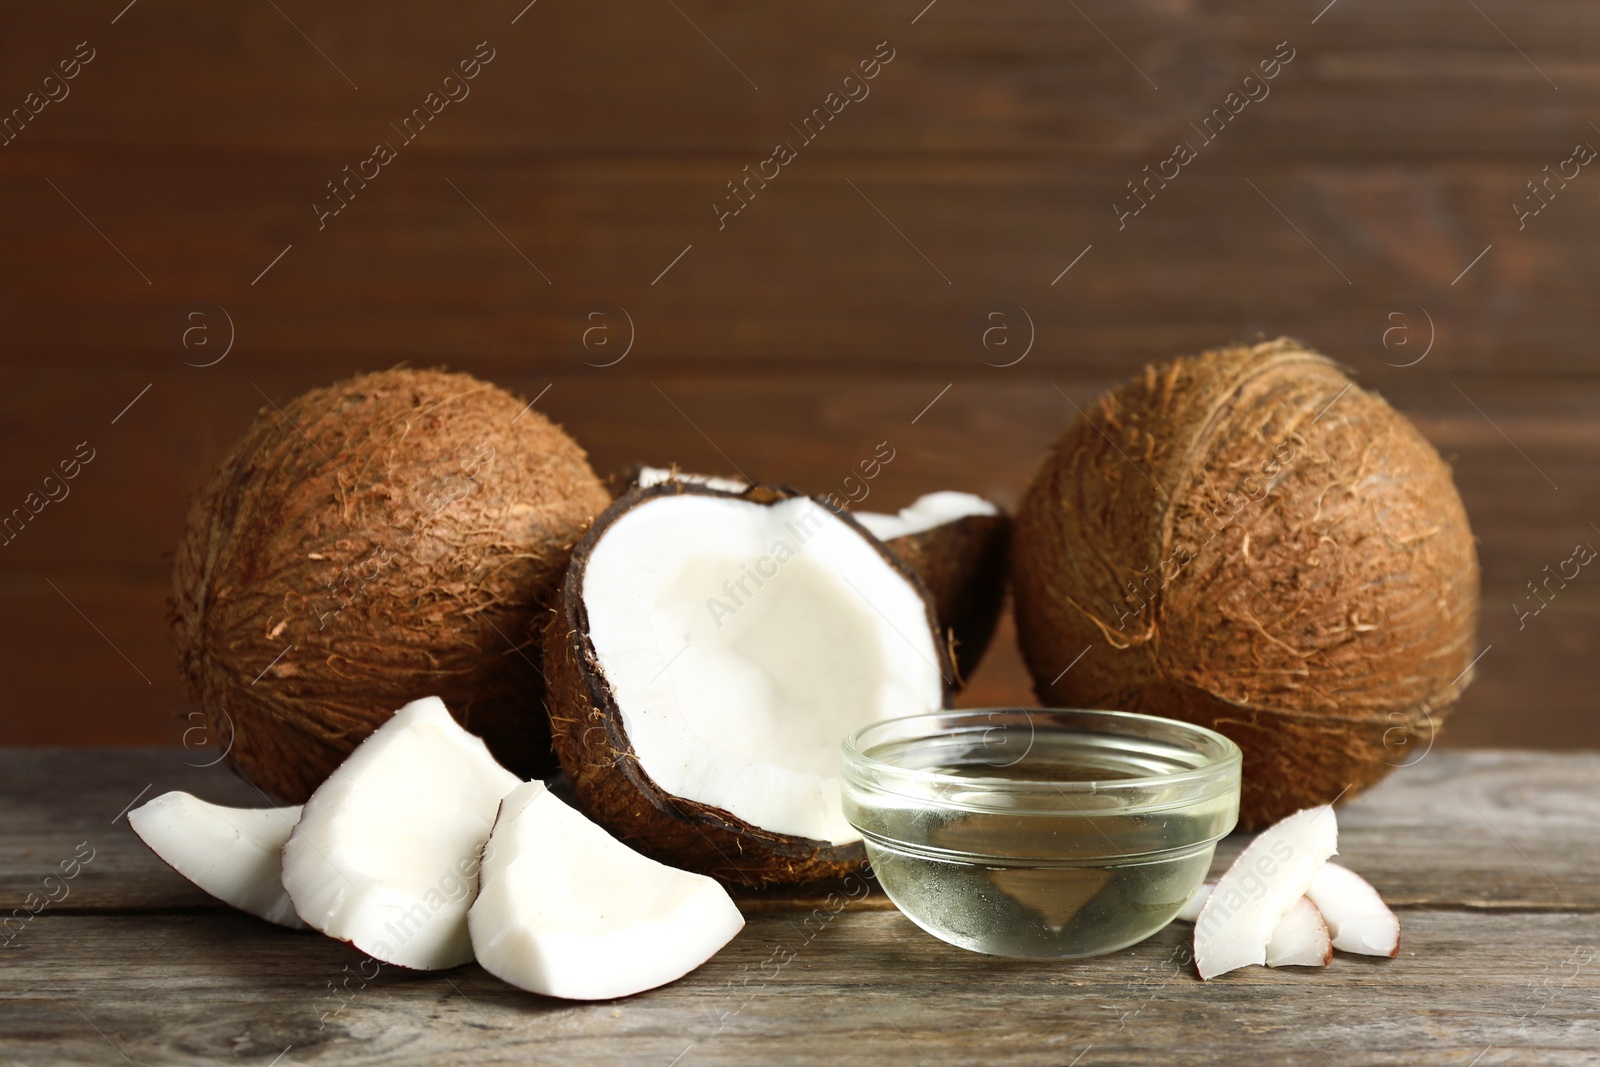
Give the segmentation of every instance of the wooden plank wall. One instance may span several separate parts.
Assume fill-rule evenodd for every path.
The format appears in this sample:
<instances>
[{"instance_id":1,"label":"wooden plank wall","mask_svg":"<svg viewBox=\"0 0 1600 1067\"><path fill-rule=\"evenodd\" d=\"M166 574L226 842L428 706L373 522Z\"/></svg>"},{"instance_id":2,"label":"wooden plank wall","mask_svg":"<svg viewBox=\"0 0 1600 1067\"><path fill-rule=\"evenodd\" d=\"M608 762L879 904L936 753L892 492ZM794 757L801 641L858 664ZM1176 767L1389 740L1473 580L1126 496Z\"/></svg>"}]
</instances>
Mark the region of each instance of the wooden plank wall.
<instances>
[{"instance_id":1,"label":"wooden plank wall","mask_svg":"<svg viewBox=\"0 0 1600 1067\"><path fill-rule=\"evenodd\" d=\"M933 488L967 488L1013 504L1043 449L1080 405L1148 362L1233 339L1290 333L1326 350L1410 414L1453 464L1482 546L1487 656L1445 742L1561 746L1600 744L1593 702L1600 602L1586 573L1521 629L1512 602L1600 525L1600 384L1592 354L1600 178L1573 160L1576 145L1600 145L1600 11L1585 3L1132 0L735 4L723 0L209 5L183 0L15 6L0 16L0 116L24 107L0 153L0 511L9 511L85 440L95 459L0 555L0 743L172 743L186 724L162 602L185 501L258 408L344 374L403 362L464 368L520 390L574 432L603 472L640 459L749 473L827 491L883 439L898 450L867 505L892 509ZM1030 691L1005 634L968 700L1022 702ZM369 158L380 141L395 152L334 216L326 185ZM1134 215L1127 183L1161 167L1183 141L1196 155ZM795 153L735 216L727 184L759 169L781 140ZM445 91L458 95L408 141L396 126ZM1205 138L1201 123L1235 91L1258 96ZM857 95L807 141L800 122L844 91ZM478 55L471 81L443 80Z\"/></svg>"}]
</instances>

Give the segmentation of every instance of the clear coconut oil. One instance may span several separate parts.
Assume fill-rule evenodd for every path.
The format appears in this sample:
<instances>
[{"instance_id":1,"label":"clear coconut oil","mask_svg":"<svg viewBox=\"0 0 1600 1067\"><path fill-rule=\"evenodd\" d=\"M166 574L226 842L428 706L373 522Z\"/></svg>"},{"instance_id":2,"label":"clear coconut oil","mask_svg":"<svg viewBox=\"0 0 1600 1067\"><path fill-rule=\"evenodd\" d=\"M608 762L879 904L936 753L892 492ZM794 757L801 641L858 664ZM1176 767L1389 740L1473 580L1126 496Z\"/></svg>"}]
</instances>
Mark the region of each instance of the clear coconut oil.
<instances>
[{"instance_id":1,"label":"clear coconut oil","mask_svg":"<svg viewBox=\"0 0 1600 1067\"><path fill-rule=\"evenodd\" d=\"M1119 712L1036 711L954 712L877 724L858 733L846 750L844 814L863 835L876 878L903 913L928 932L961 947L998 956L1074 958L1113 951L1141 941L1170 922L1207 873L1217 840L1234 827L1238 804L1238 749L1219 735L1180 723Z\"/></svg>"}]
</instances>

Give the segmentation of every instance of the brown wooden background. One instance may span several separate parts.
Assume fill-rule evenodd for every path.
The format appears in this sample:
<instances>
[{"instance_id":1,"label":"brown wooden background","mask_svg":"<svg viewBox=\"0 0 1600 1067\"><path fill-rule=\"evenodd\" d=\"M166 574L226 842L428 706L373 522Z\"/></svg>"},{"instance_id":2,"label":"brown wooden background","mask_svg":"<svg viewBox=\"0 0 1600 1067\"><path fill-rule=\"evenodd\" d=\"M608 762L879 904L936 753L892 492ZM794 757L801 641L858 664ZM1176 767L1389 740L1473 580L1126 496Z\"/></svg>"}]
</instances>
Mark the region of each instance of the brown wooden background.
<instances>
[{"instance_id":1,"label":"brown wooden background","mask_svg":"<svg viewBox=\"0 0 1600 1067\"><path fill-rule=\"evenodd\" d=\"M83 5L9 5L0 17L0 113L9 113L85 40L96 58L0 152L0 512L10 512L83 440L97 457L14 541L0 549L0 743L175 743L186 723L163 611L170 556L187 498L258 408L344 374L405 362L463 368L520 390L579 437L601 472L639 459L750 474L829 491L884 439L898 450L866 505L891 510L934 488L970 489L1011 505L1072 409L1148 362L1236 338L1289 333L1327 350L1410 414L1452 462L1482 547L1487 655L1445 742L1568 747L1599 744L1600 578L1586 571L1520 631L1512 602L1583 540L1600 546L1600 373L1593 356L1600 239L1600 170L1585 167L1520 231L1513 204L1582 142L1600 146L1600 9L1589 3L1127 0L742 4L710 0L553 0L426 4L101 0ZM451 104L320 232L311 206L346 164L354 165L484 40L495 52L464 100ZM1112 205L1127 190L1285 41L1296 58L1145 210L1119 231ZM800 146L791 128L886 40L896 58L811 144ZM710 204L782 138L800 155L720 232ZM970 702L1027 701L1030 693L1007 632L975 683ZM1010 346L984 348L980 325L1005 313ZM608 322L614 346L583 348L584 328Z\"/></svg>"}]
</instances>

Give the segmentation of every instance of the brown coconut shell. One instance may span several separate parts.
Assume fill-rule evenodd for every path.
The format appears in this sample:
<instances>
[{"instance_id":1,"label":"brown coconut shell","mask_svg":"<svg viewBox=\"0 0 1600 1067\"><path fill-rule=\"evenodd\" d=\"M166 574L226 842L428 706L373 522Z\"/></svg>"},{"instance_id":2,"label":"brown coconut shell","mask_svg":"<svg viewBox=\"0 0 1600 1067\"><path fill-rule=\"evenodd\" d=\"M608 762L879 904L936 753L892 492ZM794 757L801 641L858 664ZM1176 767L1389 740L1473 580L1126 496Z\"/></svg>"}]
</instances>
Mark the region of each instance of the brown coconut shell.
<instances>
[{"instance_id":1,"label":"brown coconut shell","mask_svg":"<svg viewBox=\"0 0 1600 1067\"><path fill-rule=\"evenodd\" d=\"M1415 427L1381 398L1354 385L1333 362L1287 339L1260 344L1225 348L1155 367L1107 396L1061 437L1038 471L1018 516L1013 581L1019 641L1042 700L1051 704L1143 711L1211 726L1235 740L1245 752L1241 826L1254 827L1367 787L1426 745L1472 676L1480 572L1473 537L1448 467Z\"/></svg>"},{"instance_id":2,"label":"brown coconut shell","mask_svg":"<svg viewBox=\"0 0 1600 1067\"><path fill-rule=\"evenodd\" d=\"M511 769L525 776L552 769L535 636L575 541L609 499L582 450L564 431L512 394L464 374L398 369L356 377L264 409L193 502L175 561L172 613L181 671L233 769L279 801L301 803L363 738L406 702L434 694Z\"/></svg>"},{"instance_id":3,"label":"brown coconut shell","mask_svg":"<svg viewBox=\"0 0 1600 1067\"><path fill-rule=\"evenodd\" d=\"M722 809L666 793L641 766L625 730L612 687L603 676L589 633L588 615L581 593L588 562L598 541L619 517L653 498L682 494L721 497L736 495L764 506L805 494L785 487L757 486L737 495L687 483L674 482L628 490L600 515L575 548L545 635L543 664L549 687L549 705L554 747L583 811L632 847L664 862L739 885L758 886L801 883L841 877L861 868L867 858L860 842L844 845L774 833L751 824ZM923 595L930 629L938 633L930 595L910 568L863 529L862 533L882 557ZM954 673L946 651L939 645L947 705ZM860 528L846 512L838 517Z\"/></svg>"},{"instance_id":4,"label":"brown coconut shell","mask_svg":"<svg viewBox=\"0 0 1600 1067\"><path fill-rule=\"evenodd\" d=\"M992 515L973 515L921 532L887 540L887 547L916 573L932 596L942 635L952 648L958 686L964 687L978 666L992 638L1003 606L1010 562L1011 518L1003 513Z\"/></svg>"}]
</instances>

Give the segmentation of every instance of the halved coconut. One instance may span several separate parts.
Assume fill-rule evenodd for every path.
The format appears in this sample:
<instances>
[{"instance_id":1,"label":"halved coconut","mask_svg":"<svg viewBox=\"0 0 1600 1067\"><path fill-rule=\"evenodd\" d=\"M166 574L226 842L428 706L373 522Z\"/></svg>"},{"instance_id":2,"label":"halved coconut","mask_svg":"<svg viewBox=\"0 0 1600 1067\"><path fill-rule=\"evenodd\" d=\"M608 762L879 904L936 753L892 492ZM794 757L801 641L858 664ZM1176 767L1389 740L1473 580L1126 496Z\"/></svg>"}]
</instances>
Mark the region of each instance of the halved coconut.
<instances>
[{"instance_id":1,"label":"halved coconut","mask_svg":"<svg viewBox=\"0 0 1600 1067\"><path fill-rule=\"evenodd\" d=\"M503 799L481 869L481 890L467 917L477 961L488 971L518 987L541 994L572 999L602 999L625 996L674 981L708 960L739 932L745 920L723 887L712 879L658 863L627 847L548 791L541 781L521 785Z\"/></svg>"},{"instance_id":2,"label":"halved coconut","mask_svg":"<svg viewBox=\"0 0 1600 1067\"><path fill-rule=\"evenodd\" d=\"M128 813L129 826L158 857L205 892L227 904L278 925L296 929L304 928L281 882L281 852L301 814L300 806L252 809L233 808L212 804L178 790L157 797Z\"/></svg>"},{"instance_id":3,"label":"halved coconut","mask_svg":"<svg viewBox=\"0 0 1600 1067\"><path fill-rule=\"evenodd\" d=\"M1372 885L1359 875L1339 865L1329 862L1320 869L1308 889L1308 895L1324 915L1331 930L1333 947L1346 952L1391 957L1397 956L1400 938L1400 921Z\"/></svg>"},{"instance_id":4,"label":"halved coconut","mask_svg":"<svg viewBox=\"0 0 1600 1067\"><path fill-rule=\"evenodd\" d=\"M315 929L348 942L377 960L415 969L443 969L473 959L465 916L477 892L478 865L502 798L519 784L519 779L495 762L481 739L463 730L436 696L406 704L356 748L313 793L283 850L282 880L299 916Z\"/></svg>"},{"instance_id":5,"label":"halved coconut","mask_svg":"<svg viewBox=\"0 0 1600 1067\"><path fill-rule=\"evenodd\" d=\"M556 618L546 633L545 660L557 753L585 811L628 843L657 858L726 880L757 885L843 875L865 858L859 835L844 819L840 805L841 741L856 728L881 719L936 710L946 702L953 673L926 592L911 570L852 519L786 490L758 487L738 496L674 480L627 492L603 513L574 550Z\"/></svg>"},{"instance_id":6,"label":"halved coconut","mask_svg":"<svg viewBox=\"0 0 1600 1067\"><path fill-rule=\"evenodd\" d=\"M860 511L854 517L883 542L920 577L933 596L935 611L947 640L954 645L954 657L960 680L970 679L990 642L1003 604L1009 565L1011 520L993 504L971 493L943 491L925 495L893 516Z\"/></svg>"},{"instance_id":7,"label":"halved coconut","mask_svg":"<svg viewBox=\"0 0 1600 1067\"><path fill-rule=\"evenodd\" d=\"M924 495L897 513L851 512L852 516L913 570L931 593L943 640L953 645L957 688L972 676L991 640L1003 605L1009 568L1011 519L993 503L967 492L941 491ZM630 470L625 484L649 487L676 481L738 494L751 488L741 479L683 472L677 469L642 466Z\"/></svg>"}]
</instances>

